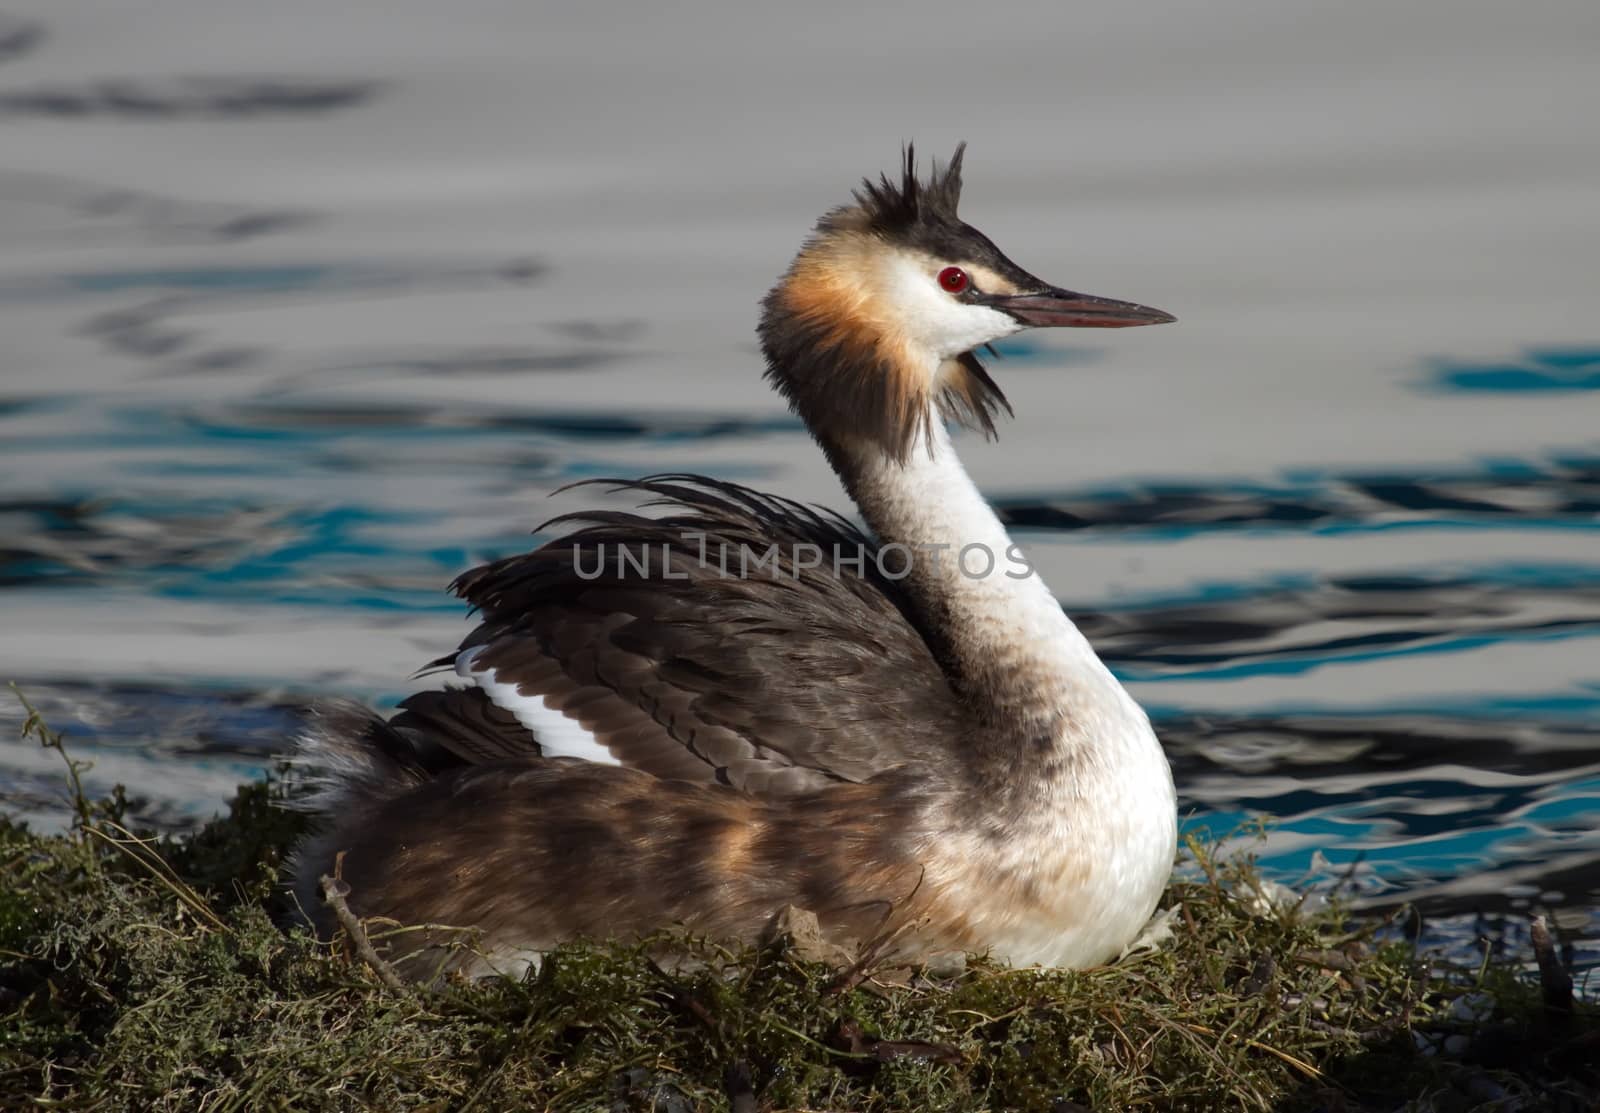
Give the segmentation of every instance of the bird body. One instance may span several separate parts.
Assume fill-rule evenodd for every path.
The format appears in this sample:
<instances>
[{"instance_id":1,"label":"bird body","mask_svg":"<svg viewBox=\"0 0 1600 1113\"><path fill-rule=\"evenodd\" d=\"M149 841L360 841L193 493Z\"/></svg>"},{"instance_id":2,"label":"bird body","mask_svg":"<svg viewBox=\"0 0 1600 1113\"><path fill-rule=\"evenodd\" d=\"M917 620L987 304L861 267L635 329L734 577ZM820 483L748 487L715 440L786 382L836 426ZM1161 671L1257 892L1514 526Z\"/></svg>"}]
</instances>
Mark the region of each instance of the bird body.
<instances>
[{"instance_id":1,"label":"bird body","mask_svg":"<svg viewBox=\"0 0 1600 1113\"><path fill-rule=\"evenodd\" d=\"M302 740L301 760L324 771L310 806L324 821L295 858L303 907L317 908L313 882L338 860L359 914L473 929L475 950L452 950L427 931L400 938L394 949L415 977L436 969L514 970L568 937L638 936L675 924L712 937L753 941L790 905L814 912L827 936L846 944L882 940L895 953L987 952L1010 963L1081 967L1114 958L1151 916L1175 855L1175 800L1169 767L1146 717L1060 607L961 466L945 424L957 420L990 432L1005 400L973 350L1028 326L1118 327L1172 320L1158 310L1061 291L1030 276L956 215L962 154L921 182L909 148L902 178L866 183L854 203L828 213L764 303L761 336L770 379L806 423L871 528L715 479L673 475L621 484L667 512L653 516L600 510L557 520L567 531L536 550L468 571L454 587L483 617L461 648L439 662L466 685L415 695L388 721L349 705L325 707Z\"/></svg>"}]
</instances>

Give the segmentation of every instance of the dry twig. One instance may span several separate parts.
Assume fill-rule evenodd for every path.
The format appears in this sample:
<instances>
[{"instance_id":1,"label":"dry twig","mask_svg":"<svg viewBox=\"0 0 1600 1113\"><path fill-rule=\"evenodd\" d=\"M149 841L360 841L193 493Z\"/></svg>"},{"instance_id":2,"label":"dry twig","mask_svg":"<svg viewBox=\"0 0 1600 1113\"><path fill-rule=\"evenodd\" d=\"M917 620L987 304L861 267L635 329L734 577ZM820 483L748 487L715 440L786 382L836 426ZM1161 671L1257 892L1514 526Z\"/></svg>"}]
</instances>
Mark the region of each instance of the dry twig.
<instances>
[{"instance_id":1,"label":"dry twig","mask_svg":"<svg viewBox=\"0 0 1600 1113\"><path fill-rule=\"evenodd\" d=\"M361 922L349 908L346 899L351 887L341 879L325 874L320 877L319 882L323 900L332 910L341 927L351 942L357 954L374 972L385 987L398 990L404 988L404 983L392 967L379 956L371 943Z\"/></svg>"}]
</instances>

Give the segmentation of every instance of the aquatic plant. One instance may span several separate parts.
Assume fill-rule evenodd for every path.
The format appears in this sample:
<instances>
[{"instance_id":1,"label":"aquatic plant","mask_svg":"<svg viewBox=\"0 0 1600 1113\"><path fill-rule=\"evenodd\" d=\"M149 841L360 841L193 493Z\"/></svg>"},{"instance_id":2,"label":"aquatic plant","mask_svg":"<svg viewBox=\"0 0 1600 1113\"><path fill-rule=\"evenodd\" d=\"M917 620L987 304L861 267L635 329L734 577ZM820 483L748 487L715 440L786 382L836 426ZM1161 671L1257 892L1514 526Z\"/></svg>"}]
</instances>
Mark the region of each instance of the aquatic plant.
<instances>
[{"instance_id":1,"label":"aquatic plant","mask_svg":"<svg viewBox=\"0 0 1600 1113\"><path fill-rule=\"evenodd\" d=\"M277 805L293 787L280 777L240 788L228 815L187 836L153 839L125 827L123 796L86 800L62 739L30 711L24 732L66 757L76 820L68 833L44 836L0 819L0 1108L204 1110L320 1109L893 1110L1202 1110L1585 1109L1600 1101L1600 1014L1567 984L1546 938L1543 979L1506 960L1465 971L1433 965L1383 919L1356 919L1336 908L1314 911L1261 880L1246 857L1193 841L1165 899L1170 937L1113 965L1079 972L1006 969L976 958L960 970L889 969L821 961L798 927L764 947L732 950L704 940L678 940L695 961L665 970L648 945L573 943L554 952L530 978L394 987L355 945L365 926L327 945L287 928L278 872L303 820Z\"/></svg>"}]
</instances>

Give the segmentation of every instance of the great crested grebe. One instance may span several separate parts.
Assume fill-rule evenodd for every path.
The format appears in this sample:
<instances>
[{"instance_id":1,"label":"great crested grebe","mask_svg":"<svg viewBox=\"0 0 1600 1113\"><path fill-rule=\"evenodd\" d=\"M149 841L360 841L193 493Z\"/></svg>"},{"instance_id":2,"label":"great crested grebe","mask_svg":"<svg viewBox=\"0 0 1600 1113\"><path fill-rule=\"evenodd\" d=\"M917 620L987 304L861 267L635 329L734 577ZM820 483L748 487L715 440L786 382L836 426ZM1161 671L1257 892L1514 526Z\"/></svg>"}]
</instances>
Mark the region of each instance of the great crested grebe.
<instances>
[{"instance_id":1,"label":"great crested grebe","mask_svg":"<svg viewBox=\"0 0 1600 1113\"><path fill-rule=\"evenodd\" d=\"M1147 719L1016 549L952 450L946 418L994 433L994 415L1010 407L973 352L1028 327L1124 327L1173 321L1161 310L1059 290L1029 275L957 215L963 148L922 183L908 145L901 180L866 181L852 203L827 213L765 301L759 331L770 381L803 419L873 531L780 498L699 476L661 476L620 485L672 510L657 518L603 510L558 519L569 531L534 551L469 570L452 586L484 619L455 653L441 659L466 685L409 697L390 721L346 705L323 709L301 742L301 760L324 771L310 807L324 822L295 858L301 906L321 909L316 880L339 864L358 915L476 928L476 954L432 952L412 934L393 949L414 977L436 969L516 970L568 937L636 937L673 924L710 937L753 941L790 905L814 913L827 937L846 944L891 938L893 953L987 952L1013 964L1088 966L1118 955L1152 916L1175 857L1176 807L1170 768Z\"/></svg>"}]
</instances>

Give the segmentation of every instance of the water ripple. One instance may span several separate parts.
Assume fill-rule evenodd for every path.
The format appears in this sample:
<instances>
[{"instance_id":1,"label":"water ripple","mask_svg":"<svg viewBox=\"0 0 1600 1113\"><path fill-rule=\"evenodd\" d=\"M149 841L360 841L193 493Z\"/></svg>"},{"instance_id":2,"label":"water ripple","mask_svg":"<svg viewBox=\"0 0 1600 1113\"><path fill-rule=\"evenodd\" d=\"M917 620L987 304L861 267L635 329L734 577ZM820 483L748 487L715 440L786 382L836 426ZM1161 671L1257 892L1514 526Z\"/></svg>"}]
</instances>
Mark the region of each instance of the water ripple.
<instances>
[{"instance_id":1,"label":"water ripple","mask_svg":"<svg viewBox=\"0 0 1600 1113\"><path fill-rule=\"evenodd\" d=\"M1017 528L1180 531L1185 528L1289 528L1353 526L1359 528L1511 522L1527 525L1569 525L1600 530L1600 457L1572 456L1541 460L1498 461L1470 471L1368 474L1307 473L1283 484L1250 486L1213 481L1176 484L1143 484L1049 497L1007 497L995 502L1004 522Z\"/></svg>"},{"instance_id":2,"label":"water ripple","mask_svg":"<svg viewBox=\"0 0 1600 1113\"><path fill-rule=\"evenodd\" d=\"M249 78L229 75L154 79L107 79L75 84L45 84L0 92L0 116L70 119L103 118L140 121L202 119L241 121L287 115L296 116L322 114L356 108L372 100L386 87L384 82L367 80L266 77Z\"/></svg>"},{"instance_id":3,"label":"water ripple","mask_svg":"<svg viewBox=\"0 0 1600 1113\"><path fill-rule=\"evenodd\" d=\"M1433 362L1425 386L1435 390L1460 393L1535 393L1600 391L1600 347L1552 347L1526 349L1520 361L1489 363L1441 359Z\"/></svg>"},{"instance_id":4,"label":"water ripple","mask_svg":"<svg viewBox=\"0 0 1600 1113\"><path fill-rule=\"evenodd\" d=\"M7 16L0 16L0 63L15 61L37 49L46 40L46 34L42 25L17 19Z\"/></svg>"}]
</instances>

